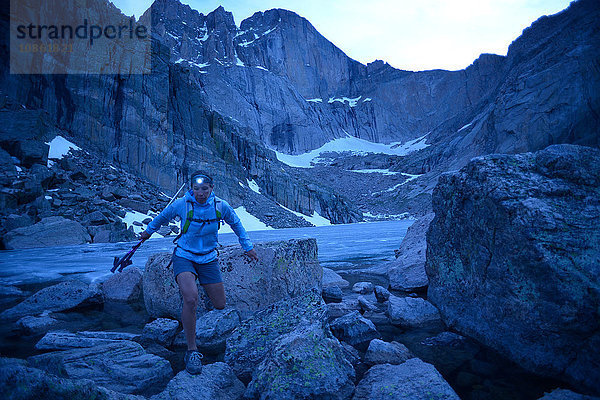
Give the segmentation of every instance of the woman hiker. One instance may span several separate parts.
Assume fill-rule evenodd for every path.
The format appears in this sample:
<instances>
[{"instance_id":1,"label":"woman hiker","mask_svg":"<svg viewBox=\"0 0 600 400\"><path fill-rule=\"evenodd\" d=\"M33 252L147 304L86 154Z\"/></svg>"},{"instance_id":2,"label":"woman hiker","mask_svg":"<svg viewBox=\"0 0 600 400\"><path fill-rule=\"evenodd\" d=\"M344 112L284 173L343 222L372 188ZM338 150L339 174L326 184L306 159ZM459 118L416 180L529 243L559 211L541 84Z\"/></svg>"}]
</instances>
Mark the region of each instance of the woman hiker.
<instances>
[{"instance_id":1,"label":"woman hiker","mask_svg":"<svg viewBox=\"0 0 600 400\"><path fill-rule=\"evenodd\" d=\"M141 239L146 240L164 224L179 216L182 224L181 232L175 240L177 244L172 260L175 278L183 299L183 308L181 317L188 348L184 359L187 371L192 374L200 374L202 367L202 355L196 348L196 310L198 302L197 278L216 309L223 309L225 305L225 293L216 252L218 230L222 218L236 234L245 253L250 259L258 261L258 257L248 236L238 216L229 204L212 193L214 186L213 179L207 174L199 170L191 175L191 188L185 195L168 206L148 224L147 229L141 233Z\"/></svg>"}]
</instances>

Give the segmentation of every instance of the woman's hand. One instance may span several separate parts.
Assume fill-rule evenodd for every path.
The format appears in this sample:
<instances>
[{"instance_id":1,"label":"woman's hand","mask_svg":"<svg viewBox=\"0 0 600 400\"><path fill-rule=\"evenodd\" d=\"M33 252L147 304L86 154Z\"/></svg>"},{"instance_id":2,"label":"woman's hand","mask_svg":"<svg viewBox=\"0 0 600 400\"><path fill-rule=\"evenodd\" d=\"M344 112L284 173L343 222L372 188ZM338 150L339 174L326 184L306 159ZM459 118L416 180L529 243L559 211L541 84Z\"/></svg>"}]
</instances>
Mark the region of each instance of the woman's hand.
<instances>
[{"instance_id":1,"label":"woman's hand","mask_svg":"<svg viewBox=\"0 0 600 400\"><path fill-rule=\"evenodd\" d=\"M250 249L252 250L245 252L245 255L250 258L250 259L255 261L259 261L259 259L254 249Z\"/></svg>"},{"instance_id":2,"label":"woman's hand","mask_svg":"<svg viewBox=\"0 0 600 400\"><path fill-rule=\"evenodd\" d=\"M141 231L140 238L142 240L146 240L150 238L152 236L145 231L143 231L142 233Z\"/></svg>"}]
</instances>

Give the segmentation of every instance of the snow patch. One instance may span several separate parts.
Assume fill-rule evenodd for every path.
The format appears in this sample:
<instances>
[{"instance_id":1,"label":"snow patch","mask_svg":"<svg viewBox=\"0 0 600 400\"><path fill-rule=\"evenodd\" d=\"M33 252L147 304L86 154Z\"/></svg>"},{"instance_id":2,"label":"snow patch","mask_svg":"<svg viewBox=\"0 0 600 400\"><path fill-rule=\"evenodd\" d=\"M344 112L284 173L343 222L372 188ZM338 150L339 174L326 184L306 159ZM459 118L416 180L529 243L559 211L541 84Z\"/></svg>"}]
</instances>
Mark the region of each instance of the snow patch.
<instances>
[{"instance_id":1,"label":"snow patch","mask_svg":"<svg viewBox=\"0 0 600 400\"><path fill-rule=\"evenodd\" d=\"M279 206L292 213L304 219L308 222L315 226L327 226L332 225L331 221L321 216L315 211L313 212L312 216L308 216L299 212L294 211L278 203L277 203Z\"/></svg>"},{"instance_id":2,"label":"snow patch","mask_svg":"<svg viewBox=\"0 0 600 400\"><path fill-rule=\"evenodd\" d=\"M371 196L375 196L373 195L378 194L389 192L393 192L401 186L411 181L416 179L421 176L423 176L421 174L415 175L413 174L401 173L402 175L407 176L408 176L408 179L390 188L380 191L371 193Z\"/></svg>"},{"instance_id":3,"label":"snow patch","mask_svg":"<svg viewBox=\"0 0 600 400\"><path fill-rule=\"evenodd\" d=\"M68 140L61 136L57 136L46 144L50 146L48 154L48 162L47 166L51 167L54 162L49 159L60 159L64 157L71 149L78 150L82 150L80 148Z\"/></svg>"},{"instance_id":4,"label":"snow patch","mask_svg":"<svg viewBox=\"0 0 600 400\"><path fill-rule=\"evenodd\" d=\"M468 123L470 124L465 125L457 131L457 133L460 132L465 129L471 126L472 124L473 123Z\"/></svg>"},{"instance_id":5,"label":"snow patch","mask_svg":"<svg viewBox=\"0 0 600 400\"><path fill-rule=\"evenodd\" d=\"M363 102L373 101L371 100L373 99L366 97L368 98L363 99Z\"/></svg>"},{"instance_id":6,"label":"snow patch","mask_svg":"<svg viewBox=\"0 0 600 400\"><path fill-rule=\"evenodd\" d=\"M241 221L246 231L273 230L274 228L269 226L265 224L256 217L249 213L243 206L242 206L235 209L235 213L237 214ZM223 223L219 229L219 233L233 233L233 231L227 223Z\"/></svg>"},{"instance_id":7,"label":"snow patch","mask_svg":"<svg viewBox=\"0 0 600 400\"><path fill-rule=\"evenodd\" d=\"M351 107L355 107L362 96L358 96L360 97L352 98L343 97L339 98L335 98L333 97L329 98L328 103L332 103L336 101L343 103L348 102L349 106Z\"/></svg>"},{"instance_id":8,"label":"snow patch","mask_svg":"<svg viewBox=\"0 0 600 400\"><path fill-rule=\"evenodd\" d=\"M237 52L235 56L236 58L236 65L239 66L245 67L245 65L239 58L237 54Z\"/></svg>"},{"instance_id":9,"label":"snow patch","mask_svg":"<svg viewBox=\"0 0 600 400\"><path fill-rule=\"evenodd\" d=\"M259 186L257 184L254 180L247 180L247 183L250 189L255 192L259 194L261 193L260 190Z\"/></svg>"},{"instance_id":10,"label":"snow patch","mask_svg":"<svg viewBox=\"0 0 600 400\"><path fill-rule=\"evenodd\" d=\"M127 211L125 217L121 218L122 222L126 223L128 230L131 225L135 233L139 234L146 229L140 226L133 225L133 222L137 221L141 223L144 219L148 218L152 218L150 215L144 214L140 212L131 210L133 211Z\"/></svg>"},{"instance_id":11,"label":"snow patch","mask_svg":"<svg viewBox=\"0 0 600 400\"><path fill-rule=\"evenodd\" d=\"M261 66L256 66L256 68L269 72L270 71L266 68Z\"/></svg>"},{"instance_id":12,"label":"snow patch","mask_svg":"<svg viewBox=\"0 0 600 400\"><path fill-rule=\"evenodd\" d=\"M404 156L410 153L424 148L430 145L425 144L425 135L403 144L400 142L389 144L375 143L348 135L347 137L335 139L325 144L319 148L303 154L297 155L291 155L275 151L278 160L292 167L309 168L313 167L318 161L322 153L329 152L334 152L339 153L346 152L350 152L355 155L376 154L384 154L400 156Z\"/></svg>"},{"instance_id":13,"label":"snow patch","mask_svg":"<svg viewBox=\"0 0 600 400\"><path fill-rule=\"evenodd\" d=\"M305 100L308 102L321 103L324 101L320 98L315 98L313 99L309 99Z\"/></svg>"},{"instance_id":14,"label":"snow patch","mask_svg":"<svg viewBox=\"0 0 600 400\"><path fill-rule=\"evenodd\" d=\"M399 172L391 171L388 169L364 169L362 170L348 170L349 172L364 173L379 173L385 175L391 175L402 174Z\"/></svg>"}]
</instances>

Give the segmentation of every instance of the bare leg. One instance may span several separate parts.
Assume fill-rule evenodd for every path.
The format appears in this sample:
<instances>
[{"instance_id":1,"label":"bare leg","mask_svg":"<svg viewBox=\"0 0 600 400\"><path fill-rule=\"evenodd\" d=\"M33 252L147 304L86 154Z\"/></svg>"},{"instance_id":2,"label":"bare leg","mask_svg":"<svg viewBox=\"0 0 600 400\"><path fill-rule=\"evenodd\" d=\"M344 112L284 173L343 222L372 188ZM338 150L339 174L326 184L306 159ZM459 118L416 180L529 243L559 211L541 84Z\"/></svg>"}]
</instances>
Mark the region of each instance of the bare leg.
<instances>
[{"instance_id":1,"label":"bare leg","mask_svg":"<svg viewBox=\"0 0 600 400\"><path fill-rule=\"evenodd\" d=\"M224 287L223 283L205 284L202 285L205 291L209 297L212 303L215 308L220 310L225 308L226 301Z\"/></svg>"},{"instance_id":2,"label":"bare leg","mask_svg":"<svg viewBox=\"0 0 600 400\"><path fill-rule=\"evenodd\" d=\"M196 282L196 276L190 272L183 272L177 275L177 280L183 300L183 308L181 318L185 334L188 350L197 350L196 339L196 310L198 302L198 292Z\"/></svg>"}]
</instances>

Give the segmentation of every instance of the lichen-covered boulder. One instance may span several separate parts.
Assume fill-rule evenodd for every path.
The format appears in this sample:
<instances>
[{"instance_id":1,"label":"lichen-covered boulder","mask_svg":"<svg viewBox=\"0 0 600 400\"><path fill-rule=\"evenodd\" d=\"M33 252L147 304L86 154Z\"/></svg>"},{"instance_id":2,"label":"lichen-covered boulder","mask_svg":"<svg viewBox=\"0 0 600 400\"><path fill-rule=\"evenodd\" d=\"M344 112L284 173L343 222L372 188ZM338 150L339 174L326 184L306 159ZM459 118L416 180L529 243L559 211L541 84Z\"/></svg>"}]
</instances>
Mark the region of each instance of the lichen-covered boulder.
<instances>
[{"instance_id":1,"label":"lichen-covered boulder","mask_svg":"<svg viewBox=\"0 0 600 400\"><path fill-rule=\"evenodd\" d=\"M271 351L256 370L245 394L246 398L257 399L261 398L294 399L325 398L333 400L338 399L349 399L354 390L354 383L355 371L350 362L346 360L343 349L340 343L324 325L322 320L304 325L300 325L292 332L282 335L275 341Z\"/></svg>"},{"instance_id":2,"label":"lichen-covered boulder","mask_svg":"<svg viewBox=\"0 0 600 400\"><path fill-rule=\"evenodd\" d=\"M286 241L280 241L254 244L260 262L250 262L238 245L227 246L220 250L219 261L226 292L228 306L235 307L245 318L255 311L281 300L293 297L313 288L321 289L322 271L317 258L317 247L315 239L293 239ZM171 258L171 253L162 253L151 256L146 265L143 280L144 301L149 314L154 317L180 318L182 303L181 296L173 274L172 264L167 268ZM205 304L208 300L204 294L204 290L199 285L199 294L201 298L198 309L199 314L205 313L208 309Z\"/></svg>"},{"instance_id":3,"label":"lichen-covered boulder","mask_svg":"<svg viewBox=\"0 0 600 400\"><path fill-rule=\"evenodd\" d=\"M434 218L428 231L426 268L430 283L427 299L437 306L448 325L497 350L524 367L537 373L568 380L576 386L600 393L600 370L597 356L600 352L600 212L600 149L571 145L554 145L538 152L512 155L492 155L475 158L458 172L443 175L433 193Z\"/></svg>"},{"instance_id":4,"label":"lichen-covered boulder","mask_svg":"<svg viewBox=\"0 0 600 400\"><path fill-rule=\"evenodd\" d=\"M277 338L294 330L298 325L307 321L320 321L325 320L325 304L320 295L315 289L291 299L282 300L256 313L250 318L246 320L235 330L227 341L224 361L233 367L236 374L242 381L248 382L253 372L260 363L270 352Z\"/></svg>"}]
</instances>

